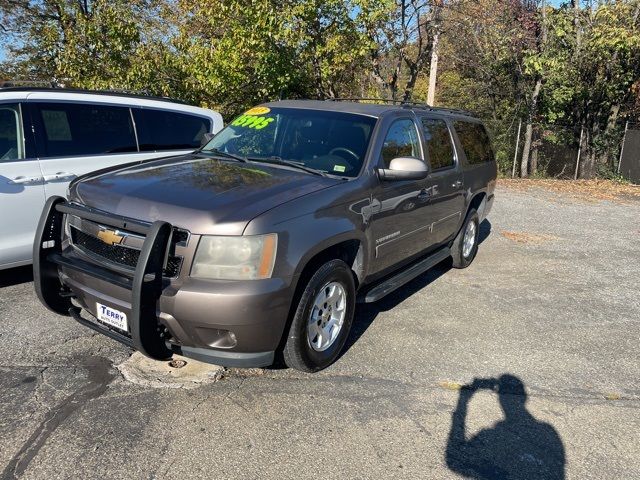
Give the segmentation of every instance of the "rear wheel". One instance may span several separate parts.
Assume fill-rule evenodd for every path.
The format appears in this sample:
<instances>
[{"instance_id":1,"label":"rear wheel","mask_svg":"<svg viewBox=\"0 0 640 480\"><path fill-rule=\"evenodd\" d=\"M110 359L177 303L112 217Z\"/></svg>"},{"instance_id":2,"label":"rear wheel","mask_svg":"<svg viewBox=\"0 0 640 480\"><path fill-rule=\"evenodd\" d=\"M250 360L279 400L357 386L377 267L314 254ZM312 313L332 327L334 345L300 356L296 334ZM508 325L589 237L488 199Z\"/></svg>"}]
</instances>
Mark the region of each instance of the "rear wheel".
<instances>
[{"instance_id":1,"label":"rear wheel","mask_svg":"<svg viewBox=\"0 0 640 480\"><path fill-rule=\"evenodd\" d=\"M344 347L353 321L355 306L355 283L351 270L343 260L331 260L320 267L310 278L301 296L295 312L283 351L284 361L288 367L307 372L314 372L325 368L335 361Z\"/></svg>"},{"instance_id":2,"label":"rear wheel","mask_svg":"<svg viewBox=\"0 0 640 480\"><path fill-rule=\"evenodd\" d=\"M479 233L479 217L475 209L471 209L468 213L463 226L453 242L451 249L451 253L453 261L451 265L455 268L465 268L471 264L477 254Z\"/></svg>"}]
</instances>

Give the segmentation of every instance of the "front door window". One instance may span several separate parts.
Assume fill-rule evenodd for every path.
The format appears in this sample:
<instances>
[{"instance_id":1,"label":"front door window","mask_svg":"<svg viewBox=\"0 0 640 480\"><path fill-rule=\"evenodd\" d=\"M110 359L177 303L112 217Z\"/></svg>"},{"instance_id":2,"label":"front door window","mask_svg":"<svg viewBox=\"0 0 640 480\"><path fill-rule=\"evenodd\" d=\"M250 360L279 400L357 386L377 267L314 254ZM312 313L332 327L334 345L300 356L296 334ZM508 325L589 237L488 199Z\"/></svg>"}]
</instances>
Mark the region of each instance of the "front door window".
<instances>
[{"instance_id":1,"label":"front door window","mask_svg":"<svg viewBox=\"0 0 640 480\"><path fill-rule=\"evenodd\" d=\"M414 121L408 118L395 120L390 127L385 139L382 149L382 159L384 164L384 168L388 168L392 159L399 157L412 157L421 158L420 147L420 142Z\"/></svg>"}]
</instances>

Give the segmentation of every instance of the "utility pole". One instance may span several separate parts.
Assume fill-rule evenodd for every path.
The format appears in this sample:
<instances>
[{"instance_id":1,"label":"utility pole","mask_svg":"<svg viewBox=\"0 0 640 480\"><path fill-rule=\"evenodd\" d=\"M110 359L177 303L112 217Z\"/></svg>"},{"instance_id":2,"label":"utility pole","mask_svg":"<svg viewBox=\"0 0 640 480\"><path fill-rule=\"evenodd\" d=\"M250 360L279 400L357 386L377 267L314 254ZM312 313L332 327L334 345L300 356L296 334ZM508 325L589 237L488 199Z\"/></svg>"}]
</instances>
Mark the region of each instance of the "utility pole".
<instances>
[{"instance_id":1,"label":"utility pole","mask_svg":"<svg viewBox=\"0 0 640 480\"><path fill-rule=\"evenodd\" d=\"M430 66L429 81L428 91L427 98L427 102L430 106L435 104L435 95L437 74L438 64L438 51L439 35L438 26L436 22L436 29L434 35L432 47Z\"/></svg>"},{"instance_id":2,"label":"utility pole","mask_svg":"<svg viewBox=\"0 0 640 480\"><path fill-rule=\"evenodd\" d=\"M442 0L437 0L434 2L433 33L433 38L430 63L429 83L427 95L427 102L430 106L435 104L435 97L437 80L438 58L438 50L440 31L440 15Z\"/></svg>"},{"instance_id":3,"label":"utility pole","mask_svg":"<svg viewBox=\"0 0 640 480\"><path fill-rule=\"evenodd\" d=\"M571 0L574 16L574 25L576 37L576 44L577 50L579 50L581 43L580 20L580 0Z\"/></svg>"}]
</instances>

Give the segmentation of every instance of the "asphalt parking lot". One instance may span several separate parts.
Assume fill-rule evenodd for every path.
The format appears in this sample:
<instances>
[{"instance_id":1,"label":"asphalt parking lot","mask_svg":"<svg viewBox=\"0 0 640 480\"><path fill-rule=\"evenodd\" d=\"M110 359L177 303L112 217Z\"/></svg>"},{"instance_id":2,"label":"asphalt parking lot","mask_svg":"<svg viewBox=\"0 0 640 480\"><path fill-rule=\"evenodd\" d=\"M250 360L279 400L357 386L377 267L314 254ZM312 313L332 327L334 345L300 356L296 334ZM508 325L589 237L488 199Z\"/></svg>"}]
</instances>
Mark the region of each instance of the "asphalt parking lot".
<instances>
[{"instance_id":1,"label":"asphalt parking lot","mask_svg":"<svg viewBox=\"0 0 640 480\"><path fill-rule=\"evenodd\" d=\"M126 381L115 367L131 355L126 348L77 325L73 320L48 313L36 300L28 268L0 272L0 340L3 351L0 366L0 478L116 478L139 479L198 478L358 478L474 478L562 479L640 478L640 220L640 201L601 201L537 189L525 190L499 187L494 211L482 226L483 242L474 264L466 270L449 270L444 264L373 306L359 307L348 349L335 365L313 376L286 369L226 371L222 379L193 389L151 388Z\"/></svg>"}]
</instances>

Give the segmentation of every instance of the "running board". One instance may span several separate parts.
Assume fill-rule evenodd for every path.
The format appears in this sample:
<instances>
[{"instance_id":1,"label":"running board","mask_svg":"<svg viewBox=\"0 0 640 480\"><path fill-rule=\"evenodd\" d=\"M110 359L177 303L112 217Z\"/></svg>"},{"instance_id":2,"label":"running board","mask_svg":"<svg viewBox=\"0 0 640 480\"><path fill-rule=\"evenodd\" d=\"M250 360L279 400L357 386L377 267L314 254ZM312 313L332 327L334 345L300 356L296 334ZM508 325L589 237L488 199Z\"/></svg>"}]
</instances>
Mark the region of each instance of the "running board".
<instances>
[{"instance_id":1,"label":"running board","mask_svg":"<svg viewBox=\"0 0 640 480\"><path fill-rule=\"evenodd\" d=\"M418 276L449 257L451 254L449 247L444 247L423 259L402 270L390 278L377 285L370 290L366 291L365 295L358 298L358 303L371 303L375 302L404 285Z\"/></svg>"}]
</instances>

